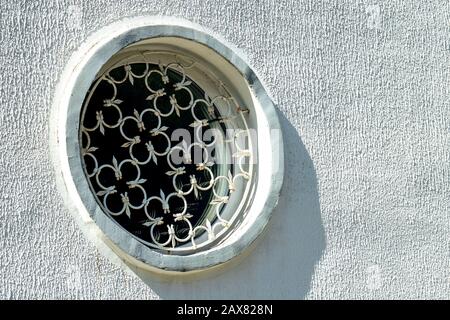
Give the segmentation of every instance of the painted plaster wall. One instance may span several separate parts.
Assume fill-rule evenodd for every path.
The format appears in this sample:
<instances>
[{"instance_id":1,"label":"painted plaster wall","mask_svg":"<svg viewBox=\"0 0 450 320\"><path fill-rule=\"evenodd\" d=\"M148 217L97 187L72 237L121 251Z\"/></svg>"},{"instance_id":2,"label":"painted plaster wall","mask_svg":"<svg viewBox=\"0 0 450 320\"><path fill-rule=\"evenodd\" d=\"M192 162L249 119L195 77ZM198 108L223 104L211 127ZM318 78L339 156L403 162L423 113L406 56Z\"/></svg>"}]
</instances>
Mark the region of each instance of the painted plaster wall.
<instances>
[{"instance_id":1,"label":"painted plaster wall","mask_svg":"<svg viewBox=\"0 0 450 320\"><path fill-rule=\"evenodd\" d=\"M0 63L1 67L0 114L0 298L11 298L288 298L450 298L450 23L450 5L445 1L210 1L70 1L11 1L0 0ZM57 81L71 53L92 32L117 19L144 14L178 16L206 26L243 50L278 104L285 139L286 157L286 174L283 192L268 231L254 252L234 267L200 280L182 283L175 281L163 282L136 275L104 257L82 234L58 194L49 153L48 127L52 98Z\"/></svg>"}]
</instances>

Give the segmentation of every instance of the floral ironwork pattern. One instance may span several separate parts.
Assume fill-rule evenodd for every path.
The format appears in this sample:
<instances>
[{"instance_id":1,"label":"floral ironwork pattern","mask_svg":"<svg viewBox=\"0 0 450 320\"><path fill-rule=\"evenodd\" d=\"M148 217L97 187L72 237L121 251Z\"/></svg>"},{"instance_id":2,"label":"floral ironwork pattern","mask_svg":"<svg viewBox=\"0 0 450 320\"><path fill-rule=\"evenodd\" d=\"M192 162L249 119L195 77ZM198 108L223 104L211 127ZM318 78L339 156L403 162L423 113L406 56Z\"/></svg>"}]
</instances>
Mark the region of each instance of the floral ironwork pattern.
<instances>
[{"instance_id":1,"label":"floral ironwork pattern","mask_svg":"<svg viewBox=\"0 0 450 320\"><path fill-rule=\"evenodd\" d=\"M234 217L222 217L223 210L238 187L245 188L251 179L251 173L243 163L250 162L252 155L250 148L242 148L237 141L240 134L245 134L244 130L235 132L232 137L224 137L225 129L233 126L234 118L244 119L243 111L231 96L226 94L211 97L186 75L187 66L178 61L165 64L155 61L151 62L147 59L138 63L119 63L106 71L94 82L86 98L80 120L80 144L85 173L94 194L103 211L141 241L153 248L172 250L183 248L194 249L215 240L231 226ZM232 164L221 165L216 163L217 147L224 148L226 152L231 152ZM174 141L173 136L174 131L181 128L190 132L193 141ZM205 142L202 133L209 129L218 129L222 133Z\"/></svg>"}]
</instances>

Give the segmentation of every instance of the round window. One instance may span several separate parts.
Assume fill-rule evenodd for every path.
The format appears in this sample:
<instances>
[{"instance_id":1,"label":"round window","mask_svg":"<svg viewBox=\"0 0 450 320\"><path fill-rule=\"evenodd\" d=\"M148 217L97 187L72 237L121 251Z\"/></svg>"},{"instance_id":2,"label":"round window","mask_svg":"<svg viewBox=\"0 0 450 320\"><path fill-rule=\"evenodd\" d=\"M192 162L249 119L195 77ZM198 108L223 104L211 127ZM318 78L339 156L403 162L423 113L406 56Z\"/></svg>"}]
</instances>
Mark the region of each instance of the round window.
<instances>
[{"instance_id":1,"label":"round window","mask_svg":"<svg viewBox=\"0 0 450 320\"><path fill-rule=\"evenodd\" d=\"M137 18L108 27L90 38L71 60L61 81L55 99L54 151L56 168L61 174L62 190L72 211L83 217L82 226L94 221L97 231L121 258L151 269L174 271L194 271L215 266L234 258L252 243L263 230L276 203L283 177L283 159L282 138L274 106L255 74L236 53L208 33L186 22L161 23L153 18Z\"/></svg>"}]
</instances>

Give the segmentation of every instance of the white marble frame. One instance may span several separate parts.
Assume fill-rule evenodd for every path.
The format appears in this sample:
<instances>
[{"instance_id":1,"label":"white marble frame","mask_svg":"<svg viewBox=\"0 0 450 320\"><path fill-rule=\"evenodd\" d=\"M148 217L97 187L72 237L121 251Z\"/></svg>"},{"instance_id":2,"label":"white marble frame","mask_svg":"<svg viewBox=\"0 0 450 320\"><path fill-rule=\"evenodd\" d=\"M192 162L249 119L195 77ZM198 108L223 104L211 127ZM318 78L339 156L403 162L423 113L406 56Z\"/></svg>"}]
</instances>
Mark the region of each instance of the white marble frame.
<instances>
[{"instance_id":1,"label":"white marble frame","mask_svg":"<svg viewBox=\"0 0 450 320\"><path fill-rule=\"evenodd\" d=\"M277 112L273 102L263 85L239 52L217 36L213 36L212 32L190 22L169 17L155 17L147 16L121 20L100 30L91 36L70 59L55 92L53 112L50 121L50 144L59 188L70 211L76 215L79 223L91 240L100 244L105 244L122 259L143 268L154 271L183 272L194 272L218 266L231 260L250 247L265 228L277 203L283 180L284 168L284 158L283 143ZM105 214L97 203L83 171L79 145L79 116L86 93L97 73L108 60L121 49L140 40L165 36L184 38L205 45L227 60L244 78L251 96L253 106L249 106L258 134L256 175L257 181L253 195L253 202L243 222L222 242L207 250L185 255L176 255L159 252L146 246L134 238Z\"/></svg>"}]
</instances>

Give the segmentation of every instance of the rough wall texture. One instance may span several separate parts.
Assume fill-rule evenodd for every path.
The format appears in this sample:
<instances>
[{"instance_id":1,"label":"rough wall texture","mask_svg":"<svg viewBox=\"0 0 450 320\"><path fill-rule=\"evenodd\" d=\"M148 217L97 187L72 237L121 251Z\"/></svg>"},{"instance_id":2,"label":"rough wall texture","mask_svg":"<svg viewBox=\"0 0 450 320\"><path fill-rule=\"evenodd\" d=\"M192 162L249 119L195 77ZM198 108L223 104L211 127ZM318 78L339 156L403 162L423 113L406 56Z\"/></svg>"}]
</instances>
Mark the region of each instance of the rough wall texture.
<instances>
[{"instance_id":1,"label":"rough wall texture","mask_svg":"<svg viewBox=\"0 0 450 320\"><path fill-rule=\"evenodd\" d=\"M1 68L0 113L0 256L0 298L9 298L314 298L450 298L450 42L449 37L450 5L445 1L228 1L132 1L128 0L75 2L67 1L11 1L0 0L0 59ZM283 193L267 234L253 253L238 265L210 278L187 283L163 282L138 277L110 262L82 235L56 191L48 144L48 125L52 96L59 76L72 52L90 33L117 19L143 14L170 15L185 18L208 27L242 49L278 103L286 143L286 175Z\"/></svg>"}]
</instances>

